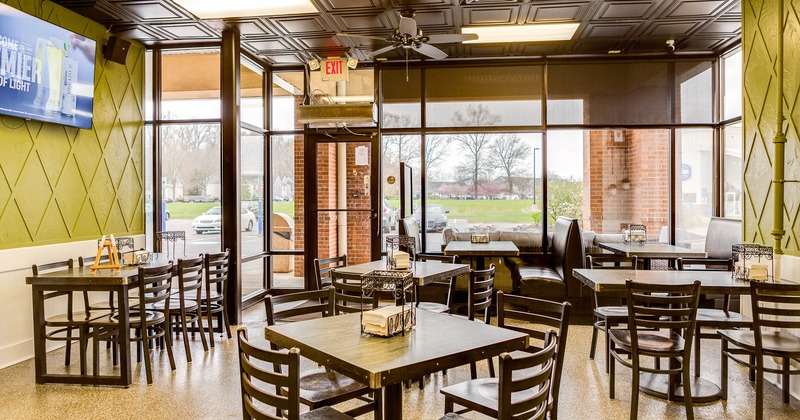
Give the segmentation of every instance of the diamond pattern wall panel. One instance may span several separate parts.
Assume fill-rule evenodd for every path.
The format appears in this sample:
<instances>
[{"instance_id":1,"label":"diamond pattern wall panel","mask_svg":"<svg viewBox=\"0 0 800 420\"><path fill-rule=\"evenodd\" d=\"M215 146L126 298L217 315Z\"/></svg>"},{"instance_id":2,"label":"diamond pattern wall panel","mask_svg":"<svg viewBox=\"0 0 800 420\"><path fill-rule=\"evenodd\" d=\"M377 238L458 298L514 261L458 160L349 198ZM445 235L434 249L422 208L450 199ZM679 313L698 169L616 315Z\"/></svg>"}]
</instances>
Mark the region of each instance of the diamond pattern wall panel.
<instances>
[{"instance_id":1,"label":"diamond pattern wall panel","mask_svg":"<svg viewBox=\"0 0 800 420\"><path fill-rule=\"evenodd\" d=\"M98 41L95 75L95 92L93 129L86 130L4 116L0 117L0 233L0 249L4 249L92 239L102 234L131 235L144 233L143 195L144 187L142 131L143 127L144 49L139 43L132 45L125 65L107 62L99 52L106 32L103 26L47 1L35 0L0 0L37 17L79 33Z\"/></svg>"},{"instance_id":2,"label":"diamond pattern wall panel","mask_svg":"<svg viewBox=\"0 0 800 420\"><path fill-rule=\"evenodd\" d=\"M777 96L778 89L775 65L777 54L778 18L777 2L772 0L742 0L744 68L743 82L744 106L743 112L744 126L744 240L772 245L773 212L774 194L772 186L774 155L772 141L776 132ZM797 110L796 105L800 99L800 82L798 78L800 63L797 48L800 43L800 0L786 0L784 14L786 25L784 33L784 112L787 119L786 132L785 179L800 179L800 142L798 138L800 119L795 116ZM786 183L785 188L783 215L786 234L781 245L787 254L800 255L800 183Z\"/></svg>"}]
</instances>

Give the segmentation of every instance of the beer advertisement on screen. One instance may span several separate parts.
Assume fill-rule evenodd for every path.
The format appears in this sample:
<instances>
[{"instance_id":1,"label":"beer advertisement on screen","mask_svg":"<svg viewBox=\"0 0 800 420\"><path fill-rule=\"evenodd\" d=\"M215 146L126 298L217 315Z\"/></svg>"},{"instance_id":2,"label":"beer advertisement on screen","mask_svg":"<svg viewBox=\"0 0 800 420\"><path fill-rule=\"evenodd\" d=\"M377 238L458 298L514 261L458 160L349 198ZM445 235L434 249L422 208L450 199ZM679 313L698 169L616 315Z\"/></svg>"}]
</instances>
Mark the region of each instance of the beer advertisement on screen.
<instances>
[{"instance_id":1,"label":"beer advertisement on screen","mask_svg":"<svg viewBox=\"0 0 800 420\"><path fill-rule=\"evenodd\" d=\"M0 114L86 128L92 127L93 90L96 41L34 17L0 2Z\"/></svg>"}]
</instances>

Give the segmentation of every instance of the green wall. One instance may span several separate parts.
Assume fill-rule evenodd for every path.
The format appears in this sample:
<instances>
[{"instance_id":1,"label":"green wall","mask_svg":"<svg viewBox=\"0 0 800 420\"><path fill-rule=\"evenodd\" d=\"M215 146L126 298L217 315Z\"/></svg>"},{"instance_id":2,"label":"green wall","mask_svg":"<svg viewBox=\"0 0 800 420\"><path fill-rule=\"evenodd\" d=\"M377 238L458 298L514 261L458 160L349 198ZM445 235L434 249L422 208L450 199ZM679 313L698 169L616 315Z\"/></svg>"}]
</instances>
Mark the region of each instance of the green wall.
<instances>
[{"instance_id":1,"label":"green wall","mask_svg":"<svg viewBox=\"0 0 800 420\"><path fill-rule=\"evenodd\" d=\"M775 64L778 32L778 0L742 0L744 71L743 79L744 103L743 107L744 131L744 237L745 241L769 244L774 243L770 232L773 226L772 162L773 158L772 140L776 131L777 93ZM784 15L786 26L784 38L785 47L784 58L784 112L787 118L786 133L786 179L800 179L800 144L797 139L800 119L800 0L785 0ZM787 233L783 241L785 252L792 255L800 255L798 240L800 236L800 183L787 183L785 189L784 226Z\"/></svg>"},{"instance_id":2,"label":"green wall","mask_svg":"<svg viewBox=\"0 0 800 420\"><path fill-rule=\"evenodd\" d=\"M27 13L98 41L95 75L93 129L88 130L0 115L0 249L42 245L99 238L103 234L144 234L143 94L144 90L144 48L136 43L131 46L126 65L108 62L101 55L107 28L48 1L34 0L0 0Z\"/></svg>"}]
</instances>

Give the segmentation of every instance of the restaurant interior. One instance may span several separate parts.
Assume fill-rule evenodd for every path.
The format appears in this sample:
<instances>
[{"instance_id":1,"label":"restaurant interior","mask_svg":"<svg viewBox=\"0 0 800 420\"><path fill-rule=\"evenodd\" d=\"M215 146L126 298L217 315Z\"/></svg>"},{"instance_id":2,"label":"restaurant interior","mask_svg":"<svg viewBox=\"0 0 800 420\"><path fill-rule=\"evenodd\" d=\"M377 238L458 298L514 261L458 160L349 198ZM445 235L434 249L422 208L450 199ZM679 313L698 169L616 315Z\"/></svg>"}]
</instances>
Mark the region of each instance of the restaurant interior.
<instances>
[{"instance_id":1,"label":"restaurant interior","mask_svg":"<svg viewBox=\"0 0 800 420\"><path fill-rule=\"evenodd\" d=\"M389 418L449 419L508 418L800 418L800 356L800 139L794 106L800 97L796 43L800 4L791 0L288 0L280 2L161 0L0 0L0 379L0 418Z\"/></svg>"}]
</instances>

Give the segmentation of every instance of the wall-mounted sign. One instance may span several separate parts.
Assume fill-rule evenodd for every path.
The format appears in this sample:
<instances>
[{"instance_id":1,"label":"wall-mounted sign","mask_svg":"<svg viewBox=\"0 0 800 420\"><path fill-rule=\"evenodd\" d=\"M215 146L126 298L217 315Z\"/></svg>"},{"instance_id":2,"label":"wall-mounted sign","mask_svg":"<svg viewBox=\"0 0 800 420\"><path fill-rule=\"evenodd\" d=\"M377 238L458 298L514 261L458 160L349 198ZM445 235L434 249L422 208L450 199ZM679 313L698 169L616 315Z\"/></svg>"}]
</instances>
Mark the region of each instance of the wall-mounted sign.
<instances>
[{"instance_id":1,"label":"wall-mounted sign","mask_svg":"<svg viewBox=\"0 0 800 420\"><path fill-rule=\"evenodd\" d=\"M685 181L691 178L692 174L692 167L689 165L685 163L681 165L681 177L682 181Z\"/></svg>"},{"instance_id":2,"label":"wall-mounted sign","mask_svg":"<svg viewBox=\"0 0 800 420\"><path fill-rule=\"evenodd\" d=\"M391 185L395 184L396 180L397 179L393 176L391 175L387 177L387 182L390 186Z\"/></svg>"},{"instance_id":3,"label":"wall-mounted sign","mask_svg":"<svg viewBox=\"0 0 800 420\"><path fill-rule=\"evenodd\" d=\"M369 163L369 152L367 146L357 146L355 149L355 165L359 166L368 165Z\"/></svg>"},{"instance_id":4,"label":"wall-mounted sign","mask_svg":"<svg viewBox=\"0 0 800 420\"><path fill-rule=\"evenodd\" d=\"M348 68L344 59L333 59L321 61L320 65L321 79L324 81L348 81Z\"/></svg>"}]
</instances>

